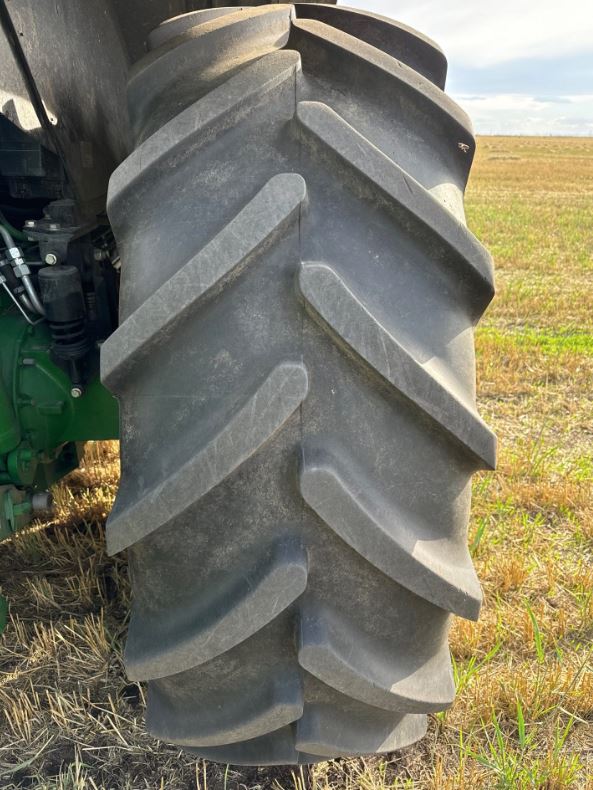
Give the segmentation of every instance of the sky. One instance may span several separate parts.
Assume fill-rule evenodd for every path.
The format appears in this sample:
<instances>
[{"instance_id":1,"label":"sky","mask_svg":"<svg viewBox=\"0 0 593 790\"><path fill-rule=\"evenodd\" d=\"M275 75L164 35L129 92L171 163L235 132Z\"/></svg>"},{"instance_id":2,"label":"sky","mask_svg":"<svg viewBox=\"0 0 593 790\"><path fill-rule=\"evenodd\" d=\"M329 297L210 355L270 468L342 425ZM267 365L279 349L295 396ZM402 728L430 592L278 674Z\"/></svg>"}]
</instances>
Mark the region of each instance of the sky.
<instances>
[{"instance_id":1,"label":"sky","mask_svg":"<svg viewBox=\"0 0 593 790\"><path fill-rule=\"evenodd\" d=\"M593 0L479 0L475 2L451 0L340 0L339 4L360 8L391 17L421 31L437 42L445 52L449 63L447 91L469 114L478 133L491 134L593 135Z\"/></svg>"}]
</instances>

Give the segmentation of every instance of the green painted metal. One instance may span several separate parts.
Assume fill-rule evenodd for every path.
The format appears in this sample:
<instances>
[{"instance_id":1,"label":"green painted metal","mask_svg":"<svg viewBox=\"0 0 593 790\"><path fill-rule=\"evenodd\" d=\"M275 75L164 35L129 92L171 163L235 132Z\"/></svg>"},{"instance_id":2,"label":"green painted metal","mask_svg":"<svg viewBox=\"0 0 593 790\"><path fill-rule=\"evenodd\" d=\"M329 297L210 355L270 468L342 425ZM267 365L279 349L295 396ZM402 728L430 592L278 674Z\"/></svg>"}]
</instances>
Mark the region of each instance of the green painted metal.
<instances>
[{"instance_id":1,"label":"green painted metal","mask_svg":"<svg viewBox=\"0 0 593 790\"><path fill-rule=\"evenodd\" d=\"M77 398L71 396L71 383L66 373L50 359L51 336L46 325L29 326L18 314L6 314L0 317L0 393L0 444L2 452L0 459L0 484L12 483L16 485L35 486L37 469L40 464L55 465L57 451L67 444L92 440L118 438L118 413L117 402L102 386L97 375L91 380L82 396Z\"/></svg>"},{"instance_id":2,"label":"green painted metal","mask_svg":"<svg viewBox=\"0 0 593 790\"><path fill-rule=\"evenodd\" d=\"M97 373L89 382L81 398L71 395L71 383L66 373L52 361L50 354L52 339L46 323L30 326L5 300L0 299L0 540L29 522L32 512L32 494L37 490L44 490L78 465L78 444L89 440L114 439L118 437L118 403L102 386Z\"/></svg>"},{"instance_id":3,"label":"green painted metal","mask_svg":"<svg viewBox=\"0 0 593 790\"><path fill-rule=\"evenodd\" d=\"M81 397L72 397L70 378L50 359L51 336L44 322L34 327L26 324L20 316L12 314L0 318L0 370L6 387L10 388L12 406L22 437L32 449L38 451L53 448L64 443L97 439L118 438L117 402L102 386L97 375L90 381Z\"/></svg>"},{"instance_id":4,"label":"green painted metal","mask_svg":"<svg viewBox=\"0 0 593 790\"><path fill-rule=\"evenodd\" d=\"M30 493L24 490L17 489L13 486L0 486L0 540L10 537L13 533L27 524L31 519L33 507Z\"/></svg>"},{"instance_id":5,"label":"green painted metal","mask_svg":"<svg viewBox=\"0 0 593 790\"><path fill-rule=\"evenodd\" d=\"M0 455L4 455L16 446L17 446L20 440L20 431L9 393L2 380L0 378ZM0 344L3 344L0 338Z\"/></svg>"}]
</instances>

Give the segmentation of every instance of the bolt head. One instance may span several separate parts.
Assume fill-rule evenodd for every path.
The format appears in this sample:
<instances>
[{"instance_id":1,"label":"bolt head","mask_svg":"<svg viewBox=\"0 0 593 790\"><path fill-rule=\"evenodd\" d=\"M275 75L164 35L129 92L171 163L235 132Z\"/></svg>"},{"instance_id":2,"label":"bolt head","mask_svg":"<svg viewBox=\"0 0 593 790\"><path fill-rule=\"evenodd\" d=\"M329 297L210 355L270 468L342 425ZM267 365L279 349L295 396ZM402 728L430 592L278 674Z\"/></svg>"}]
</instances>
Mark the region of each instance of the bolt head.
<instances>
[{"instance_id":1,"label":"bolt head","mask_svg":"<svg viewBox=\"0 0 593 790\"><path fill-rule=\"evenodd\" d=\"M26 220L25 223L25 227L33 228L36 224L35 220Z\"/></svg>"},{"instance_id":2,"label":"bolt head","mask_svg":"<svg viewBox=\"0 0 593 790\"><path fill-rule=\"evenodd\" d=\"M79 398L82 396L83 392L82 388L78 386L74 386L73 388L72 386L70 393L72 398Z\"/></svg>"},{"instance_id":3,"label":"bolt head","mask_svg":"<svg viewBox=\"0 0 593 790\"><path fill-rule=\"evenodd\" d=\"M53 253L47 253L44 260L46 264L52 266L56 264L58 260L57 256Z\"/></svg>"},{"instance_id":4,"label":"bolt head","mask_svg":"<svg viewBox=\"0 0 593 790\"><path fill-rule=\"evenodd\" d=\"M58 231L60 228L61 227L59 223L58 223L50 222L48 228L51 231Z\"/></svg>"}]
</instances>

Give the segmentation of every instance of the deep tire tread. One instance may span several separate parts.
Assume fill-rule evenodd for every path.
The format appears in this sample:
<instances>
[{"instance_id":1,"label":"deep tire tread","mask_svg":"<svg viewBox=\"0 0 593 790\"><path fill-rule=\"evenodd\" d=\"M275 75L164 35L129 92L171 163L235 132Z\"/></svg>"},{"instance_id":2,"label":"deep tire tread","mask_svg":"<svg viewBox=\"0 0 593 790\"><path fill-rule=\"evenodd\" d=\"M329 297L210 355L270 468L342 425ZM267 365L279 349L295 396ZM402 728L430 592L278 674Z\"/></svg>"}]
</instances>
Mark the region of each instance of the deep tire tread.
<instances>
[{"instance_id":1,"label":"deep tire tread","mask_svg":"<svg viewBox=\"0 0 593 790\"><path fill-rule=\"evenodd\" d=\"M207 759L240 764L307 763L334 757L399 750L424 735L427 714L450 706L455 691L447 642L450 613L476 619L482 596L465 541L471 473L495 465L495 439L476 411L472 330L493 295L492 260L464 224L461 201L475 146L468 118L443 92L447 61L434 43L399 23L352 9L283 4L267 8L192 13L166 23L150 37L151 51L133 71L128 92L136 149L112 176L108 208L124 261L121 326L102 349L102 378L122 400L123 480L108 526L108 551L129 549L135 598L126 654L130 677L149 681L148 730ZM417 309L431 312L425 326L409 316Z\"/></svg>"}]
</instances>

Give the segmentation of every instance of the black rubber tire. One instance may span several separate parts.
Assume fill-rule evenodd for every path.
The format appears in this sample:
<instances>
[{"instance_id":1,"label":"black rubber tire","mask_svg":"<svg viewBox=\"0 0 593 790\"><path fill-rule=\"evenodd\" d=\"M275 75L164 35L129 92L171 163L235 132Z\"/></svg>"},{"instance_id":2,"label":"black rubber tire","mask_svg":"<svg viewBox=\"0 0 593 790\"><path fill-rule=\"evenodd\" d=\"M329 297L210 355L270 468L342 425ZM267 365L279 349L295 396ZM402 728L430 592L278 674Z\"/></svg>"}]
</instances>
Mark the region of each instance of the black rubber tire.
<instances>
[{"instance_id":1,"label":"black rubber tire","mask_svg":"<svg viewBox=\"0 0 593 790\"><path fill-rule=\"evenodd\" d=\"M495 439L476 412L473 327L493 295L492 260L464 225L463 194L475 147L467 116L442 93L447 62L433 43L391 20L338 7L299 4L193 14L163 26L129 81L130 113L137 147L111 178L108 209L122 259L121 326L102 348L103 379L121 402L122 483L107 529L109 552L128 550L135 596L125 657L130 678L149 681L147 725L152 733L213 760L238 764L306 763L336 756L391 751L415 742L426 730L426 713L447 708L455 696L447 640L451 613L476 619L482 594L466 547L471 474L495 464Z\"/></svg>"}]
</instances>

